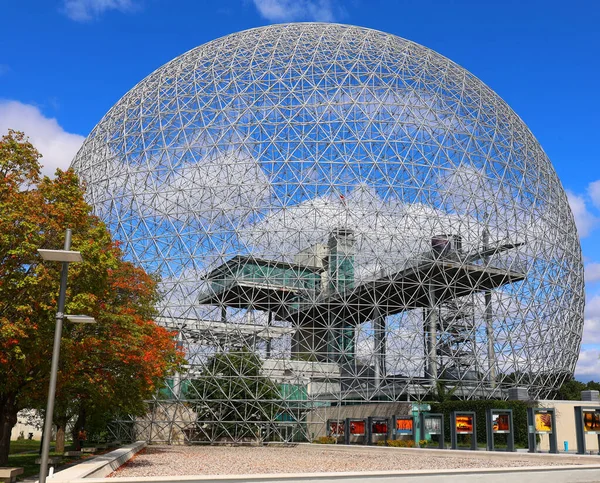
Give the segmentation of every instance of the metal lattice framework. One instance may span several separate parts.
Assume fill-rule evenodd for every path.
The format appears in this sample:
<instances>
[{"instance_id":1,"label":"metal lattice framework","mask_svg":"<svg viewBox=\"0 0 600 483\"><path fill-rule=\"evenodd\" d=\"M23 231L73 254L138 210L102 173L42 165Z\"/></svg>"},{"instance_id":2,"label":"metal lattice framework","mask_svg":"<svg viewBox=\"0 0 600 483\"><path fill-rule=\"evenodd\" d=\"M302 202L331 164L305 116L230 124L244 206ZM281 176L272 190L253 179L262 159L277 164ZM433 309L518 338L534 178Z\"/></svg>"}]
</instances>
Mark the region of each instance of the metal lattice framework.
<instances>
[{"instance_id":1,"label":"metal lattice framework","mask_svg":"<svg viewBox=\"0 0 600 483\"><path fill-rule=\"evenodd\" d=\"M464 69L431 50L389 34L352 26L309 23L270 26L236 33L193 49L155 71L126 94L103 118L84 143L73 164L87 186L87 198L123 245L128 257L162 277L161 324L178 330L188 355L189 371L170 380L169 394L157 397L152 420L137 423L148 439L172 441L175 427L187 440L206 441L254 436L260 428L276 441L309 436L319 408L376 401L424 400L451 386L460 398L505 397L508 387L528 386L531 397L547 397L575 368L582 335L584 294L580 244L565 193L545 153L522 121L495 93Z\"/></svg>"}]
</instances>

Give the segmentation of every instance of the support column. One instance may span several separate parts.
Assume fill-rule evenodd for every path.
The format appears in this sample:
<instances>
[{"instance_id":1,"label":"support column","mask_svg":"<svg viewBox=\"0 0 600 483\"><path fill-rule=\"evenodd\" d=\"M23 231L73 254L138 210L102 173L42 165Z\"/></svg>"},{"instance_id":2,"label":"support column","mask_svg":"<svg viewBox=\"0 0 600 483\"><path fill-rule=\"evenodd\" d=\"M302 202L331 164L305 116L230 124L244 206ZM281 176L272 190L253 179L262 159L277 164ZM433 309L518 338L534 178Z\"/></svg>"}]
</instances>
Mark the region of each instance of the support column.
<instances>
[{"instance_id":1,"label":"support column","mask_svg":"<svg viewBox=\"0 0 600 483\"><path fill-rule=\"evenodd\" d=\"M428 311L427 323L428 333L428 363L427 365L429 378L432 382L437 380L438 365L437 360L437 328L439 316L434 281L430 281L428 288L428 295L430 307Z\"/></svg>"},{"instance_id":2,"label":"support column","mask_svg":"<svg viewBox=\"0 0 600 483\"><path fill-rule=\"evenodd\" d=\"M176 371L173 376L172 393L175 399L179 399L181 395L181 376L179 371ZM177 335L176 343L179 350L183 350L183 336L181 330L180 330Z\"/></svg>"},{"instance_id":3,"label":"support column","mask_svg":"<svg viewBox=\"0 0 600 483\"><path fill-rule=\"evenodd\" d=\"M423 373L424 377L428 377L429 373L429 330L428 332L429 313L430 309L426 308L421 309L422 318L423 342L423 354L424 364Z\"/></svg>"},{"instance_id":4,"label":"support column","mask_svg":"<svg viewBox=\"0 0 600 483\"><path fill-rule=\"evenodd\" d=\"M375 374L376 386L379 386L386 375L386 339L385 335L386 331L386 317L381 315L379 309L378 305L375 305L375 316L373 321L375 340L374 339L375 347Z\"/></svg>"},{"instance_id":5,"label":"support column","mask_svg":"<svg viewBox=\"0 0 600 483\"><path fill-rule=\"evenodd\" d=\"M267 335L266 348L266 358L269 359L271 358L272 344L272 337L269 329ZM268 326L270 330L271 326L272 328L273 316L273 312L269 310L268 315Z\"/></svg>"},{"instance_id":6,"label":"support column","mask_svg":"<svg viewBox=\"0 0 600 483\"><path fill-rule=\"evenodd\" d=\"M485 298L485 320L487 343L489 378L490 384L492 388L496 388L496 368L494 343L493 320L492 304L490 291L486 291L484 296ZM486 251L489 247L489 231L487 225L487 220L489 217L486 213L486 225L484 228L482 236L483 247L483 251ZM487 269L489 261L489 256L484 256L484 265Z\"/></svg>"}]
</instances>

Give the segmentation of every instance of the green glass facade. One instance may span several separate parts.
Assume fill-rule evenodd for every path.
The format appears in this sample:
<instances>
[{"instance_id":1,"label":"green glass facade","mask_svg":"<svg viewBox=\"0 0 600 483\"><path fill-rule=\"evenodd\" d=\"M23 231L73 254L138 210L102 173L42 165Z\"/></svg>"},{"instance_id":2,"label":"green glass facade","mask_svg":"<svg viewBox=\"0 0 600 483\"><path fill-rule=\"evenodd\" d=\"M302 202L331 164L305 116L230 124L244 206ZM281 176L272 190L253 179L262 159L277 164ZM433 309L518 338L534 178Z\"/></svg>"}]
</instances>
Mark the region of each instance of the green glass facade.
<instances>
[{"instance_id":1,"label":"green glass facade","mask_svg":"<svg viewBox=\"0 0 600 483\"><path fill-rule=\"evenodd\" d=\"M321 275L313 270L302 266L268 261L240 258L230 263L217 274L212 275L211 284L213 291L219 292L237 283L249 283L315 291L321 288Z\"/></svg>"}]
</instances>

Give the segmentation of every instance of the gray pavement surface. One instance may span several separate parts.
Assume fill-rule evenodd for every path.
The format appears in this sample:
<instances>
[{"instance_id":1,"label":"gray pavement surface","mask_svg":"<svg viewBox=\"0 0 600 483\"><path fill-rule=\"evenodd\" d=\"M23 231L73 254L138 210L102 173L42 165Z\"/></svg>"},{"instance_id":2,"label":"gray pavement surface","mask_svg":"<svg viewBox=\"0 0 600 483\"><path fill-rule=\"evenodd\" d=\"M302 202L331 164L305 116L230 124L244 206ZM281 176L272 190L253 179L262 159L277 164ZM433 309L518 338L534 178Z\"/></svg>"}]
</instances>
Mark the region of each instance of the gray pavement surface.
<instances>
[{"instance_id":1,"label":"gray pavement surface","mask_svg":"<svg viewBox=\"0 0 600 483\"><path fill-rule=\"evenodd\" d=\"M427 450L372 447L322 446L305 444L294 447L218 447L202 446L184 447L180 446L150 447L147 453L135 456L125 468L112 474L116 483L327 483L415 483L434 482L465 483L476 482L505 483L514 482L535 483L600 482L600 457L563 454L558 455L475 451ZM136 451L116 455L127 448L122 448L114 453L114 458L108 458L103 470L88 468L93 461L58 473L54 483L108 483L103 477ZM95 458L97 466L102 458Z\"/></svg>"}]
</instances>

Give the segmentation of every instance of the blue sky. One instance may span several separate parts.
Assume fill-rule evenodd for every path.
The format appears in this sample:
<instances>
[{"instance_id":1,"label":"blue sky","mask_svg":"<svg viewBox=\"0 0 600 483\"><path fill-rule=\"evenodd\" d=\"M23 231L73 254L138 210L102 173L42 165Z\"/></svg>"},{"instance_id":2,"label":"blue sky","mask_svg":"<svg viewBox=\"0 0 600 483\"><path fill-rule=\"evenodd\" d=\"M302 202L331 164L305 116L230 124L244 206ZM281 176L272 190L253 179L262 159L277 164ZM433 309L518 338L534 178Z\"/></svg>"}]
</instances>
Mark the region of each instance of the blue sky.
<instances>
[{"instance_id":1,"label":"blue sky","mask_svg":"<svg viewBox=\"0 0 600 483\"><path fill-rule=\"evenodd\" d=\"M26 131L43 154L47 172L52 173L57 166L66 168L85 137L109 108L125 93L153 70L189 49L229 33L258 26L289 21L329 21L354 24L389 32L422 44L446 56L469 70L497 92L526 122L551 159L569 195L579 229L586 265L587 291L586 325L582 352L576 374L579 379L600 379L600 152L600 96L598 92L600 73L600 2L575 0L569 2L524 0L188 0L25 0L3 2L0 35L0 133L11 127Z\"/></svg>"}]
</instances>

